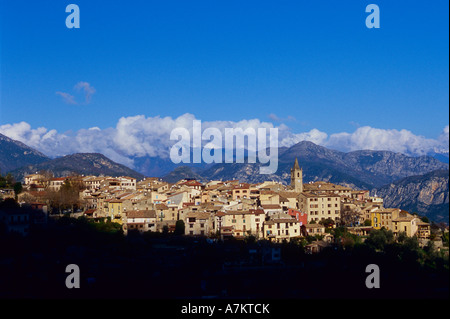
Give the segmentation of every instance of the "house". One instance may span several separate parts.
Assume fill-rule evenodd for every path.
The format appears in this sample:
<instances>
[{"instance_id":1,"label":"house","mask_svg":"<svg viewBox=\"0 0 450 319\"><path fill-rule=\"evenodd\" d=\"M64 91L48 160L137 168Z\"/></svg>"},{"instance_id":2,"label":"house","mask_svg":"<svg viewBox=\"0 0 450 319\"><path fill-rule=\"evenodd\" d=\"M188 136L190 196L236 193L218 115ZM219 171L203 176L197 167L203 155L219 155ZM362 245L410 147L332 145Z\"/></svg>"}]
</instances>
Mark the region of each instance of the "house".
<instances>
[{"instance_id":1,"label":"house","mask_svg":"<svg viewBox=\"0 0 450 319\"><path fill-rule=\"evenodd\" d=\"M250 185L246 183L243 183L238 186L235 186L232 190L232 196L233 200L237 200L250 198Z\"/></svg>"},{"instance_id":2,"label":"house","mask_svg":"<svg viewBox=\"0 0 450 319\"><path fill-rule=\"evenodd\" d=\"M306 237L309 236L324 235L325 233L325 226L320 224L305 224L301 226L302 236Z\"/></svg>"},{"instance_id":3,"label":"house","mask_svg":"<svg viewBox=\"0 0 450 319\"><path fill-rule=\"evenodd\" d=\"M115 199L104 200L107 205L106 212L107 212L107 216L110 217L112 222L116 222L122 224L124 221L123 200L117 199L113 198Z\"/></svg>"},{"instance_id":4,"label":"house","mask_svg":"<svg viewBox=\"0 0 450 319\"><path fill-rule=\"evenodd\" d=\"M384 209L380 209L372 210L370 214L371 214L371 225L372 225L374 229L380 229L383 227L387 229L388 230L393 230L393 220L400 217L405 217L410 214L397 208L382 208Z\"/></svg>"},{"instance_id":5,"label":"house","mask_svg":"<svg viewBox=\"0 0 450 319\"><path fill-rule=\"evenodd\" d=\"M260 197L259 195L261 205L270 204L280 204L280 195L277 193L273 191L269 190L260 190Z\"/></svg>"},{"instance_id":6,"label":"house","mask_svg":"<svg viewBox=\"0 0 450 319\"><path fill-rule=\"evenodd\" d=\"M270 216L281 213L283 212L282 207L278 204L265 204L261 205L261 207L264 212L266 216Z\"/></svg>"},{"instance_id":7,"label":"house","mask_svg":"<svg viewBox=\"0 0 450 319\"><path fill-rule=\"evenodd\" d=\"M155 204L154 206L157 213L157 217L158 221L176 221L178 218L178 210L177 210L173 207L169 208L167 205L163 204Z\"/></svg>"},{"instance_id":8,"label":"house","mask_svg":"<svg viewBox=\"0 0 450 319\"><path fill-rule=\"evenodd\" d=\"M297 209L298 207L298 197L300 193L292 191L281 191L279 192L280 198L280 205L286 210L290 208L293 209Z\"/></svg>"},{"instance_id":9,"label":"house","mask_svg":"<svg viewBox=\"0 0 450 319\"><path fill-rule=\"evenodd\" d=\"M417 228L416 236L420 239L430 239L431 232L430 228L430 224L422 221L418 221L417 224Z\"/></svg>"},{"instance_id":10,"label":"house","mask_svg":"<svg viewBox=\"0 0 450 319\"><path fill-rule=\"evenodd\" d=\"M236 210L224 211L221 220L221 226L233 226L234 236L237 237L242 237L252 235L258 238L262 237L263 223L265 219L265 215L263 210L257 209L252 209L250 210ZM216 216L217 219L217 213Z\"/></svg>"},{"instance_id":11,"label":"house","mask_svg":"<svg viewBox=\"0 0 450 319\"><path fill-rule=\"evenodd\" d=\"M121 189L136 190L136 178L131 177L127 176L122 176L117 179L119 180Z\"/></svg>"},{"instance_id":12,"label":"house","mask_svg":"<svg viewBox=\"0 0 450 319\"><path fill-rule=\"evenodd\" d=\"M98 217L96 211L98 210L94 209L86 209L88 210L84 211L84 216L88 218L94 218Z\"/></svg>"},{"instance_id":13,"label":"house","mask_svg":"<svg viewBox=\"0 0 450 319\"><path fill-rule=\"evenodd\" d=\"M13 209L15 210L0 211L0 224L4 225L6 229L6 232L12 232L20 234L24 236L28 235L31 222L31 216L30 211L22 209Z\"/></svg>"},{"instance_id":14,"label":"house","mask_svg":"<svg viewBox=\"0 0 450 319\"><path fill-rule=\"evenodd\" d=\"M368 236L370 232L373 228L372 226L355 226L353 227L347 227L348 232L355 235L360 236Z\"/></svg>"},{"instance_id":15,"label":"house","mask_svg":"<svg viewBox=\"0 0 450 319\"><path fill-rule=\"evenodd\" d=\"M45 191L46 181L47 180L45 176L41 174L31 174L24 177L24 185L26 189L30 190L32 189L38 191Z\"/></svg>"},{"instance_id":16,"label":"house","mask_svg":"<svg viewBox=\"0 0 450 319\"><path fill-rule=\"evenodd\" d=\"M307 224L307 214L302 212L301 211L289 208L287 212L288 215L292 216L292 217L297 219L297 220L300 224L300 226Z\"/></svg>"},{"instance_id":17,"label":"house","mask_svg":"<svg viewBox=\"0 0 450 319\"><path fill-rule=\"evenodd\" d=\"M152 210L137 210L135 211L130 211L126 213L126 217L125 222L122 226L125 234L128 234L129 231L139 231L140 233L148 231L156 231L156 211Z\"/></svg>"},{"instance_id":18,"label":"house","mask_svg":"<svg viewBox=\"0 0 450 319\"><path fill-rule=\"evenodd\" d=\"M307 193L301 193L299 196L299 210L307 214L308 218L308 224L312 221L318 222L325 219L332 219L336 223L340 221L341 196L332 192L309 192Z\"/></svg>"},{"instance_id":19,"label":"house","mask_svg":"<svg viewBox=\"0 0 450 319\"><path fill-rule=\"evenodd\" d=\"M303 186L304 193L316 193L314 194L323 193L330 193L335 194L341 196L351 197L352 188L351 190L351 188L327 182L317 181L319 182L316 182L305 184Z\"/></svg>"},{"instance_id":20,"label":"house","mask_svg":"<svg viewBox=\"0 0 450 319\"><path fill-rule=\"evenodd\" d=\"M188 186L186 187L191 188L200 191L202 190L203 184L195 180L189 180L184 182L178 185L183 186Z\"/></svg>"},{"instance_id":21,"label":"house","mask_svg":"<svg viewBox=\"0 0 450 319\"><path fill-rule=\"evenodd\" d=\"M212 225L212 214L205 212L191 212L186 214L185 219L185 235L194 235L209 236L213 230Z\"/></svg>"},{"instance_id":22,"label":"house","mask_svg":"<svg viewBox=\"0 0 450 319\"><path fill-rule=\"evenodd\" d=\"M314 254L319 253L325 249L326 247L330 246L330 242L322 240L318 240L320 241L314 241L311 243L305 246L305 253L308 254Z\"/></svg>"},{"instance_id":23,"label":"house","mask_svg":"<svg viewBox=\"0 0 450 319\"><path fill-rule=\"evenodd\" d=\"M83 178L82 181L85 187L89 190L95 191L96 190L100 189L102 183L104 178L102 177L91 176L87 176Z\"/></svg>"},{"instance_id":24,"label":"house","mask_svg":"<svg viewBox=\"0 0 450 319\"><path fill-rule=\"evenodd\" d=\"M410 216L399 217L392 220L393 229L392 230L395 236L398 236L402 231L409 237L416 236L421 239L430 239L430 224L422 222L419 218L409 215Z\"/></svg>"},{"instance_id":25,"label":"house","mask_svg":"<svg viewBox=\"0 0 450 319\"><path fill-rule=\"evenodd\" d=\"M279 219L271 219L263 223L263 230L264 238L274 242L280 243L284 240L289 241L293 238L300 237L301 235L300 225L298 221L294 218L281 218Z\"/></svg>"},{"instance_id":26,"label":"house","mask_svg":"<svg viewBox=\"0 0 450 319\"><path fill-rule=\"evenodd\" d=\"M67 179L67 177L61 177L57 178L52 178L49 180L49 184L48 186L51 191L55 191L55 192L59 191L61 187Z\"/></svg>"}]
</instances>

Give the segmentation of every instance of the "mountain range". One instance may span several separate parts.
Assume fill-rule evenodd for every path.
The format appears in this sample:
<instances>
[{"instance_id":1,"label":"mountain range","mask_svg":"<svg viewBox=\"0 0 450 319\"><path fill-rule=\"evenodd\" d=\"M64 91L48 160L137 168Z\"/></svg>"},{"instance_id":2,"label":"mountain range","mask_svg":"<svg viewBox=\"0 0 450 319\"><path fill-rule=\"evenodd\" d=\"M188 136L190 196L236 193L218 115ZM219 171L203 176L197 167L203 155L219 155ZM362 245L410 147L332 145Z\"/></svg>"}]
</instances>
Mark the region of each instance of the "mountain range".
<instances>
[{"instance_id":1,"label":"mountain range","mask_svg":"<svg viewBox=\"0 0 450 319\"><path fill-rule=\"evenodd\" d=\"M5 174L15 169L22 167L26 165L30 165L37 164L50 160L50 158L34 149L18 141L12 139L0 133L0 173Z\"/></svg>"},{"instance_id":2,"label":"mountain range","mask_svg":"<svg viewBox=\"0 0 450 319\"><path fill-rule=\"evenodd\" d=\"M379 188L376 188L371 191L372 194L384 198L384 205L387 207L397 207L410 212L418 212L437 222L444 221L449 223L449 170L437 170L423 175L407 177Z\"/></svg>"},{"instance_id":3,"label":"mountain range","mask_svg":"<svg viewBox=\"0 0 450 319\"><path fill-rule=\"evenodd\" d=\"M388 184L405 177L425 174L432 171L442 169L448 169L449 165L429 156L411 157L403 154L386 151L375 151L367 150L355 151L347 153L329 149L307 141L303 141L288 148L280 148L279 152L277 173L268 175L259 174L259 168L262 164L236 163L230 164L226 163L210 164L204 167L195 167L189 166L182 170L184 177L190 171L192 175L200 175L207 180L225 180L238 179L246 182L255 183L270 180L290 183L290 170L296 158L303 169L303 176L304 182L325 181L360 189L370 189ZM162 179L176 179L177 175L172 172Z\"/></svg>"},{"instance_id":4,"label":"mountain range","mask_svg":"<svg viewBox=\"0 0 450 319\"><path fill-rule=\"evenodd\" d=\"M397 152L362 150L347 153L329 149L307 141L303 141L290 147L278 148L278 169L276 173L267 175L259 174L260 163L240 163L192 164L176 165L169 159L150 157L134 158L134 170L111 160L99 153L78 153L52 159L28 146L0 134L0 167L2 174L9 172L18 180L22 180L24 175L42 170L52 171L56 177L75 173L87 175L131 176L141 180L146 176L160 177L169 182L175 182L181 179L192 178L203 181L214 180L232 180L237 179L243 182L255 183L270 180L290 183L290 170L296 157L303 170L304 182L325 181L358 189L368 189L384 198L386 207L399 207L448 221L448 173L449 165L431 156L410 157Z\"/></svg>"},{"instance_id":5,"label":"mountain range","mask_svg":"<svg viewBox=\"0 0 450 319\"><path fill-rule=\"evenodd\" d=\"M66 176L74 174L82 175L127 176L133 177L139 180L143 179L145 176L121 164L112 161L104 155L97 153L76 153L73 154L50 160L45 161L38 164L31 164L14 170L10 172L17 180L23 180L27 174L43 171L52 171L55 177Z\"/></svg>"}]
</instances>

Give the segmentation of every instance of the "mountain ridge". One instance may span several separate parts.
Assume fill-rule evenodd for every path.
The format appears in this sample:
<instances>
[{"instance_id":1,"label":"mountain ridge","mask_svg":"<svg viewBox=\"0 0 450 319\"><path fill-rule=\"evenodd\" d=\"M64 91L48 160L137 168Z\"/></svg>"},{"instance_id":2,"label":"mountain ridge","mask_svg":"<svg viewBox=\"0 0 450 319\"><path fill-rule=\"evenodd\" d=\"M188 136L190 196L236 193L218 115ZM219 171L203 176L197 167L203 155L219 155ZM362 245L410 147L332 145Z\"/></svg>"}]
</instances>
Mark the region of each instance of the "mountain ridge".
<instances>
[{"instance_id":1,"label":"mountain ridge","mask_svg":"<svg viewBox=\"0 0 450 319\"><path fill-rule=\"evenodd\" d=\"M18 169L11 171L11 173L16 179L23 180L25 175L45 170L46 171L51 171L56 177L65 176L72 174L87 175L123 176L128 176L140 179L144 178L144 175L131 169L124 165L114 162L101 153L75 153L37 164L28 165Z\"/></svg>"},{"instance_id":2,"label":"mountain ridge","mask_svg":"<svg viewBox=\"0 0 450 319\"><path fill-rule=\"evenodd\" d=\"M410 176L372 190L370 194L375 195L383 198L385 207L398 207L411 212L416 212L438 222L441 221L449 222L449 169L445 170L437 170L422 175Z\"/></svg>"},{"instance_id":3,"label":"mountain ridge","mask_svg":"<svg viewBox=\"0 0 450 319\"><path fill-rule=\"evenodd\" d=\"M10 138L0 133L0 171L2 174L26 165L31 164L37 164L49 160L50 158L44 154L34 149L19 141Z\"/></svg>"}]
</instances>

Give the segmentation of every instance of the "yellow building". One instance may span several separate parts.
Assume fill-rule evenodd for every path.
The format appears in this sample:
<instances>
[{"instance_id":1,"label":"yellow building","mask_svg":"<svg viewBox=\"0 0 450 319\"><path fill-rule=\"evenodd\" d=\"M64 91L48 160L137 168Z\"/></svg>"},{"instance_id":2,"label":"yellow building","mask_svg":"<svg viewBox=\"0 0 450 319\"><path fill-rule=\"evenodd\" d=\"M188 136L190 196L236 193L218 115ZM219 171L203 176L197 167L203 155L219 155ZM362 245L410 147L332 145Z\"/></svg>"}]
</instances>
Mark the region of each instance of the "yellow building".
<instances>
[{"instance_id":1,"label":"yellow building","mask_svg":"<svg viewBox=\"0 0 450 319\"><path fill-rule=\"evenodd\" d=\"M105 202L107 206L106 211L108 217L110 217L112 222L114 222L122 224L125 220L125 216L123 212L123 200L116 199L112 199L110 200L106 200Z\"/></svg>"},{"instance_id":2,"label":"yellow building","mask_svg":"<svg viewBox=\"0 0 450 319\"><path fill-rule=\"evenodd\" d=\"M397 208L386 208L384 209L377 209L370 212L370 216L371 224L374 229L379 229L384 228L388 230L393 230L392 220L401 217L406 217L410 214Z\"/></svg>"}]
</instances>

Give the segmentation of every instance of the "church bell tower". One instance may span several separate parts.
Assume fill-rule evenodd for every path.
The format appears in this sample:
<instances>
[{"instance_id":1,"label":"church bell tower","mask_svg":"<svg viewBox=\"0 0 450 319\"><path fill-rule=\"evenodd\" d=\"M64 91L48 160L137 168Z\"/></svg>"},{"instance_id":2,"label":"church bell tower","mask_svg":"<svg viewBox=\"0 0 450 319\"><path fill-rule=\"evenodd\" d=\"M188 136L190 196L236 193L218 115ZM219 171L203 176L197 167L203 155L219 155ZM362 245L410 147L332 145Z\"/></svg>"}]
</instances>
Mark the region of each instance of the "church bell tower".
<instances>
[{"instance_id":1,"label":"church bell tower","mask_svg":"<svg viewBox=\"0 0 450 319\"><path fill-rule=\"evenodd\" d=\"M302 168L300 168L298 163L298 159L296 157L295 162L293 168L291 168L291 186L295 192L303 192L303 175Z\"/></svg>"}]
</instances>

